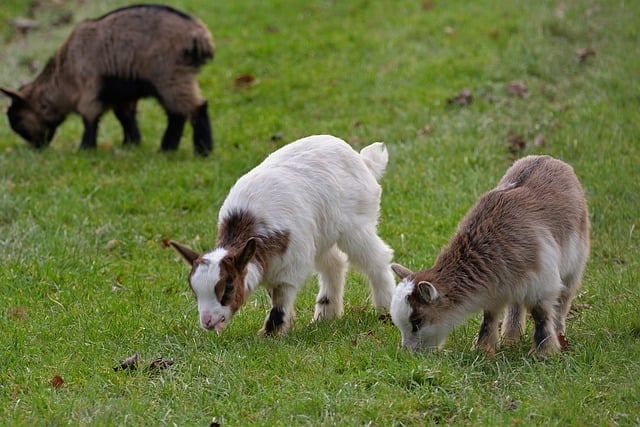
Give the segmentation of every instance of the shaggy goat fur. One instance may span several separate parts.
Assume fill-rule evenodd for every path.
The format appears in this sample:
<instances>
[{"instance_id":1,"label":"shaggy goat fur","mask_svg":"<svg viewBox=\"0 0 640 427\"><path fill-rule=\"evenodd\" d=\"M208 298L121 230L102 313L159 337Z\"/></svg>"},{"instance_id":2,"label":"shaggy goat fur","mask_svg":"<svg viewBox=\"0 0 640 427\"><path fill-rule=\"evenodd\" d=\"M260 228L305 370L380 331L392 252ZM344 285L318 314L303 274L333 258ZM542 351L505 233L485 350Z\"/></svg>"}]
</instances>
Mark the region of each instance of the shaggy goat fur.
<instances>
[{"instance_id":1,"label":"shaggy goat fur","mask_svg":"<svg viewBox=\"0 0 640 427\"><path fill-rule=\"evenodd\" d=\"M197 300L201 326L221 332L257 285L264 285L271 299L272 306L260 334L286 333L294 314L294 300L300 288L315 269L319 272L319 292L317 296L314 320L322 318L328 319L343 314L343 298L347 259L369 277L375 307L389 309L395 281L390 268L392 251L376 234L381 188L377 181L383 174L388 160L387 150L382 143L374 143L357 153L345 142L332 136L321 135L307 137L289 144L271 154L266 160L237 181L220 208L216 248L202 255L176 242L170 242L192 267L189 282Z\"/></svg>"},{"instance_id":2,"label":"shaggy goat fur","mask_svg":"<svg viewBox=\"0 0 640 427\"><path fill-rule=\"evenodd\" d=\"M568 346L565 336L565 321L572 301L580 284L589 250L589 218L584 192L571 167L565 163L547 156L528 156L516 162L507 172L495 189L483 195L461 222L448 247L441 252L432 268L414 273L396 263L391 267L402 280L396 289L391 306L392 319L401 332L403 345L415 349L427 349L441 346L450 330L474 312L484 310L484 318L475 346L493 355L498 341L498 325L504 308L509 306L502 326L503 340L508 341L519 340L524 330L525 312L529 310L535 324L532 353L544 357Z\"/></svg>"},{"instance_id":3,"label":"shaggy goat fur","mask_svg":"<svg viewBox=\"0 0 640 427\"><path fill-rule=\"evenodd\" d=\"M136 118L137 100L144 97L156 97L168 115L168 124L161 143L161 150L177 150L186 120L190 119L193 129L194 148L198 154L207 155L213 146L206 99L202 99L196 77L200 66L213 57L213 43L211 34L202 22L168 6L154 5L136 5L115 10L97 19L83 21L77 25L69 37L35 80L16 91L4 88L0 90L13 100L7 112L12 129L35 147L40 149L51 141L57 128L70 113L78 113L82 118L84 125L81 148L95 148L99 119L107 109L113 109L124 131L124 143L139 144L141 137Z\"/></svg>"}]
</instances>

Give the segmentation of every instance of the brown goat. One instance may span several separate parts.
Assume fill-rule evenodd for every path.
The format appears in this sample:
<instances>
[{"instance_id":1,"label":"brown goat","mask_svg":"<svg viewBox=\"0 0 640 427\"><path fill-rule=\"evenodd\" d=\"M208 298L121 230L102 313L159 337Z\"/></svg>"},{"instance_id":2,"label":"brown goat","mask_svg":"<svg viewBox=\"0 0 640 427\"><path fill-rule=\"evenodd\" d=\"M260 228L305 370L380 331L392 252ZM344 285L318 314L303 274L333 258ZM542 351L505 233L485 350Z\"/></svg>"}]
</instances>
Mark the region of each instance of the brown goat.
<instances>
[{"instance_id":1,"label":"brown goat","mask_svg":"<svg viewBox=\"0 0 640 427\"><path fill-rule=\"evenodd\" d=\"M589 218L584 192L570 165L547 156L528 156L514 163L495 189L483 195L461 222L448 247L441 252L432 268L415 273L397 264L392 265L392 269L402 280L395 290L391 305L392 320L401 331L403 345L415 349L439 348L451 329L475 312L483 309L484 317L475 346L493 355L498 341L498 325L504 308L509 306L502 328L504 342L518 340L523 333L526 310L530 312L535 325L531 353L544 357L569 346L564 334L566 317L581 280L589 250Z\"/></svg>"},{"instance_id":2,"label":"brown goat","mask_svg":"<svg viewBox=\"0 0 640 427\"><path fill-rule=\"evenodd\" d=\"M112 108L124 131L124 144L139 144L141 137L136 118L137 102L140 98L153 97L158 100L168 115L168 124L161 142L161 150L177 150L186 120L190 119L193 129L194 149L199 154L205 156L212 150L213 144L206 100L202 98L196 78L200 66L213 57L214 52L212 36L205 25L199 20L170 7L161 5L135 5L115 10L97 19L83 21L77 25L69 37L35 80L16 91L4 88L0 90L12 99L7 115L12 129L34 147L40 148L49 144L57 128L71 112L82 116L84 130L80 148L95 148L99 119L106 110Z\"/></svg>"}]
</instances>

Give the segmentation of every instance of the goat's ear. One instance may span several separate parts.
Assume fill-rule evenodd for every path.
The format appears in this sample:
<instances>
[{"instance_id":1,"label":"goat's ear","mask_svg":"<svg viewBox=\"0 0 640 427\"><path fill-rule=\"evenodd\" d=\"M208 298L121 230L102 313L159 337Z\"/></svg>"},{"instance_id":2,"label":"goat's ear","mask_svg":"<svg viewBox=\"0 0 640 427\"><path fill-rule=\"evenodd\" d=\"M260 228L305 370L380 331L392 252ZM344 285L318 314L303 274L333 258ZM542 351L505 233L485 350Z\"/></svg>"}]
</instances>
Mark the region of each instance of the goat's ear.
<instances>
[{"instance_id":1,"label":"goat's ear","mask_svg":"<svg viewBox=\"0 0 640 427\"><path fill-rule=\"evenodd\" d=\"M252 237L252 238L248 239L241 253L236 257L235 262L236 266L239 270L243 270L249 262L254 256L256 251L256 239Z\"/></svg>"},{"instance_id":2,"label":"goat's ear","mask_svg":"<svg viewBox=\"0 0 640 427\"><path fill-rule=\"evenodd\" d=\"M200 256L200 254L190 248L179 243L174 241L169 241L169 243L189 264L193 266L195 262Z\"/></svg>"},{"instance_id":3,"label":"goat's ear","mask_svg":"<svg viewBox=\"0 0 640 427\"><path fill-rule=\"evenodd\" d=\"M418 283L418 288L420 295L425 302L433 302L440 297L436 289L432 283L426 281L422 281Z\"/></svg>"},{"instance_id":4,"label":"goat's ear","mask_svg":"<svg viewBox=\"0 0 640 427\"><path fill-rule=\"evenodd\" d=\"M412 274L414 273L409 269L399 264L397 264L393 263L392 265L391 263L391 268L396 275L401 279L403 279Z\"/></svg>"},{"instance_id":5,"label":"goat's ear","mask_svg":"<svg viewBox=\"0 0 640 427\"><path fill-rule=\"evenodd\" d=\"M18 92L14 90L6 88L0 88L0 92L1 92L7 96L12 99L13 102L25 102L25 101L21 94Z\"/></svg>"}]
</instances>

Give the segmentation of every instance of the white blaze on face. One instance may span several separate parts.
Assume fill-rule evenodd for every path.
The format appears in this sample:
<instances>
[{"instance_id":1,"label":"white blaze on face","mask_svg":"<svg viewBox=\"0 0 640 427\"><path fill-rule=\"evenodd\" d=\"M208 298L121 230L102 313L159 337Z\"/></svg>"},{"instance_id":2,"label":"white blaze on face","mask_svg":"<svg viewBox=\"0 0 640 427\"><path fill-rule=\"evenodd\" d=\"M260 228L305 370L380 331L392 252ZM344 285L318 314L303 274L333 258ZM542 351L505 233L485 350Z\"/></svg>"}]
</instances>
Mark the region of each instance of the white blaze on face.
<instances>
[{"instance_id":1,"label":"white blaze on face","mask_svg":"<svg viewBox=\"0 0 640 427\"><path fill-rule=\"evenodd\" d=\"M394 292L390 308L390 313L393 323L400 329L402 340L402 346L410 348L412 350L434 350L441 346L444 342L448 333L448 328L446 324L434 324L418 323L412 324L413 307L408 303L408 298L414 290L415 286L413 282L405 278L399 283Z\"/></svg>"},{"instance_id":2,"label":"white blaze on face","mask_svg":"<svg viewBox=\"0 0 640 427\"><path fill-rule=\"evenodd\" d=\"M413 311L412 307L409 304L407 298L412 293L414 286L410 280L404 279L399 283L394 292L390 307L390 313L393 323L400 329L402 340L402 345L410 348L415 349L417 345L416 337L412 331L412 326L410 321L410 317Z\"/></svg>"},{"instance_id":3,"label":"white blaze on face","mask_svg":"<svg viewBox=\"0 0 640 427\"><path fill-rule=\"evenodd\" d=\"M227 254L227 250L223 249L217 249L204 255L203 258L206 262L198 265L193 272L190 278L191 286L197 301L200 318L200 323L202 327L208 330L215 329L219 334L223 329L230 320L232 315L230 308L220 304L216 295L215 287L220 278L220 262Z\"/></svg>"}]
</instances>

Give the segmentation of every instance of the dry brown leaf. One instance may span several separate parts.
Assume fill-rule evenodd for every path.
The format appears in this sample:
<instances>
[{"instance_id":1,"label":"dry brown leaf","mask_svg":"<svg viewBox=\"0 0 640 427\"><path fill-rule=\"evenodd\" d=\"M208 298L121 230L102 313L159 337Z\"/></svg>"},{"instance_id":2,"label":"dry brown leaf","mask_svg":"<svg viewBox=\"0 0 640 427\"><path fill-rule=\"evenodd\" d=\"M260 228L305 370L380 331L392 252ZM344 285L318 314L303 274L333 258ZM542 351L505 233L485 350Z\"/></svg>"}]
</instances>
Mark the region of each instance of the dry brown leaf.
<instances>
[{"instance_id":1,"label":"dry brown leaf","mask_svg":"<svg viewBox=\"0 0 640 427\"><path fill-rule=\"evenodd\" d=\"M433 9L435 5L433 2L434 1L424 0L422 3L422 9L426 11L432 10Z\"/></svg>"},{"instance_id":2,"label":"dry brown leaf","mask_svg":"<svg viewBox=\"0 0 640 427\"><path fill-rule=\"evenodd\" d=\"M577 49L575 53L577 58L579 62L584 62L585 60L591 56L595 56L596 52L594 48L588 47L589 48L585 48Z\"/></svg>"},{"instance_id":3,"label":"dry brown leaf","mask_svg":"<svg viewBox=\"0 0 640 427\"><path fill-rule=\"evenodd\" d=\"M125 370L136 370L138 366L139 358L139 356L136 352L135 354L125 359L120 361L119 365L118 365L114 367L114 371Z\"/></svg>"},{"instance_id":4,"label":"dry brown leaf","mask_svg":"<svg viewBox=\"0 0 640 427\"><path fill-rule=\"evenodd\" d=\"M513 95L517 96L518 97L522 97L528 92L528 88L524 82L519 80L514 80L516 81L511 81L507 86L508 91Z\"/></svg>"},{"instance_id":5,"label":"dry brown leaf","mask_svg":"<svg viewBox=\"0 0 640 427\"><path fill-rule=\"evenodd\" d=\"M15 401L17 398L20 391L20 388L18 384L15 384L11 395L10 398L10 400Z\"/></svg>"},{"instance_id":6,"label":"dry brown leaf","mask_svg":"<svg viewBox=\"0 0 640 427\"><path fill-rule=\"evenodd\" d=\"M121 242L117 239L110 239L105 245L105 251L106 249L108 251L113 249Z\"/></svg>"},{"instance_id":7,"label":"dry brown leaf","mask_svg":"<svg viewBox=\"0 0 640 427\"><path fill-rule=\"evenodd\" d=\"M509 133L507 137L507 141L509 152L513 155L518 155L526 149L526 143L522 136L513 133Z\"/></svg>"},{"instance_id":8,"label":"dry brown leaf","mask_svg":"<svg viewBox=\"0 0 640 427\"><path fill-rule=\"evenodd\" d=\"M246 73L245 74L239 75L235 80L235 87L240 89L243 88L247 88L254 84L255 80L255 78L252 74Z\"/></svg>"},{"instance_id":9,"label":"dry brown leaf","mask_svg":"<svg viewBox=\"0 0 640 427\"><path fill-rule=\"evenodd\" d=\"M431 125L427 124L426 123L423 127L418 130L418 135L420 136L422 136L433 133L433 129Z\"/></svg>"},{"instance_id":10,"label":"dry brown leaf","mask_svg":"<svg viewBox=\"0 0 640 427\"><path fill-rule=\"evenodd\" d=\"M505 409L508 410L515 410L517 409L519 405L517 401L514 398L510 397L505 404Z\"/></svg>"},{"instance_id":11,"label":"dry brown leaf","mask_svg":"<svg viewBox=\"0 0 640 427\"><path fill-rule=\"evenodd\" d=\"M473 97L471 91L467 88L463 88L458 95L452 98L447 99L447 104L452 105L459 105L464 106L469 105L473 101Z\"/></svg>"},{"instance_id":12,"label":"dry brown leaf","mask_svg":"<svg viewBox=\"0 0 640 427\"><path fill-rule=\"evenodd\" d=\"M51 384L53 388L57 389L61 388L64 384L64 381L61 376L56 374L57 375L54 375L51 381Z\"/></svg>"},{"instance_id":13,"label":"dry brown leaf","mask_svg":"<svg viewBox=\"0 0 640 427\"><path fill-rule=\"evenodd\" d=\"M16 307L13 307L7 310L7 316L12 319L17 320L26 320L27 318L27 313L25 308L20 306Z\"/></svg>"},{"instance_id":14,"label":"dry brown leaf","mask_svg":"<svg viewBox=\"0 0 640 427\"><path fill-rule=\"evenodd\" d=\"M174 361L171 359L156 358L149 365L149 369L153 371L163 370L166 369L174 364Z\"/></svg>"}]
</instances>

